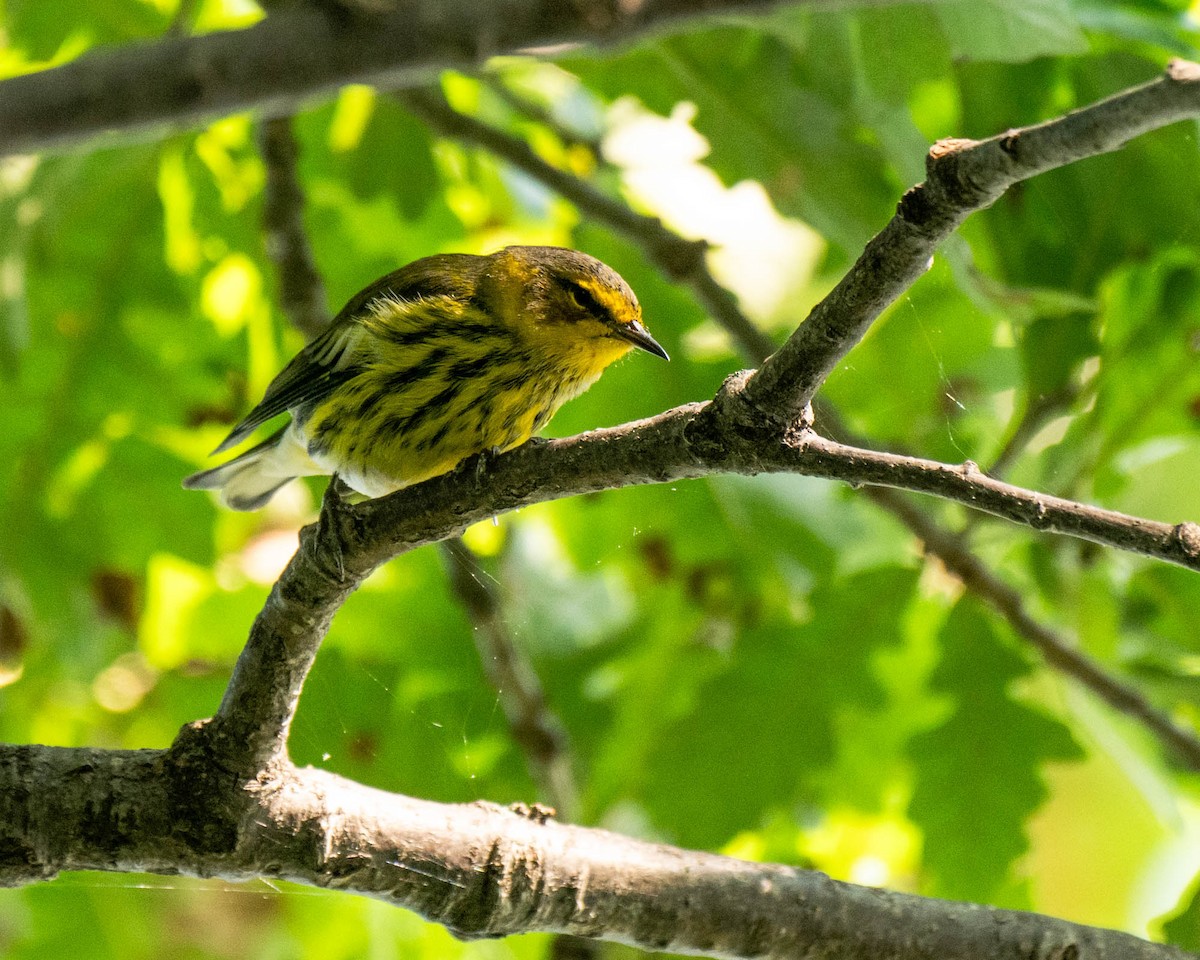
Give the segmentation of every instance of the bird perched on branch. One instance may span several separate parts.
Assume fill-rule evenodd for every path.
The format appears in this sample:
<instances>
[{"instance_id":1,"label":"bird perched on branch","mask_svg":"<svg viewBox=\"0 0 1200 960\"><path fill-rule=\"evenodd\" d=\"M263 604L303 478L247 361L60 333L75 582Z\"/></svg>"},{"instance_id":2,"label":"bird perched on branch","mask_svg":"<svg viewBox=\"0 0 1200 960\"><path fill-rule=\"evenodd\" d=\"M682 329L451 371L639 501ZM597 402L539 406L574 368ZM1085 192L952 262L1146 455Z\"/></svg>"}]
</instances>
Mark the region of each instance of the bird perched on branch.
<instances>
[{"instance_id":1,"label":"bird perched on branch","mask_svg":"<svg viewBox=\"0 0 1200 960\"><path fill-rule=\"evenodd\" d=\"M308 344L270 384L262 400L214 451L214 455L236 446L261 425L287 411L292 420L267 439L224 464L184 479L188 489L219 489L226 504L237 510L257 510L285 483L298 476L337 474L351 489L372 498L449 471L470 455L515 448L542 427L563 403L587 389L611 363L637 347L669 360L642 322L639 304L631 289L615 271L588 255L562 248L511 246L488 256L448 254L423 258L378 280L350 300L325 332Z\"/></svg>"}]
</instances>

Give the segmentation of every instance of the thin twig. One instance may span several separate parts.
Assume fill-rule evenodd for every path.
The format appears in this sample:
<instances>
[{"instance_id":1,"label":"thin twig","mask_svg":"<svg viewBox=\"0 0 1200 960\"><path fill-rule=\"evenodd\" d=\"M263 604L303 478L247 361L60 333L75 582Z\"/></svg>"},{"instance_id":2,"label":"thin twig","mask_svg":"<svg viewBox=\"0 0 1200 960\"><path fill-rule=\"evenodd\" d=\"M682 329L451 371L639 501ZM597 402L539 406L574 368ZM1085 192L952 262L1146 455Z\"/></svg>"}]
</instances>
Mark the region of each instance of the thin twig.
<instances>
[{"instance_id":1,"label":"thin twig","mask_svg":"<svg viewBox=\"0 0 1200 960\"><path fill-rule=\"evenodd\" d=\"M578 808L578 795L572 771L565 728L547 704L539 677L508 629L495 589L475 554L459 536L443 541L441 545L454 591L473 624L473 635L482 665L491 684L498 694L514 738L529 762L543 794L563 819L572 820Z\"/></svg>"},{"instance_id":2,"label":"thin twig","mask_svg":"<svg viewBox=\"0 0 1200 960\"><path fill-rule=\"evenodd\" d=\"M985 472L996 479L1004 477L1044 426L1056 416L1068 410L1080 395L1079 385L1071 384L1052 392L1031 398L1008 431L1008 436L1001 449ZM958 531L964 545L966 539L978 525L988 519L987 514L971 511Z\"/></svg>"},{"instance_id":3,"label":"thin twig","mask_svg":"<svg viewBox=\"0 0 1200 960\"><path fill-rule=\"evenodd\" d=\"M324 287L313 258L304 223L305 196L299 184L296 167L298 150L289 116L265 120L260 126L258 140L266 170L263 209L263 224L267 252L277 269L280 304L289 322L308 338L313 338L326 329L330 320Z\"/></svg>"}]
</instances>

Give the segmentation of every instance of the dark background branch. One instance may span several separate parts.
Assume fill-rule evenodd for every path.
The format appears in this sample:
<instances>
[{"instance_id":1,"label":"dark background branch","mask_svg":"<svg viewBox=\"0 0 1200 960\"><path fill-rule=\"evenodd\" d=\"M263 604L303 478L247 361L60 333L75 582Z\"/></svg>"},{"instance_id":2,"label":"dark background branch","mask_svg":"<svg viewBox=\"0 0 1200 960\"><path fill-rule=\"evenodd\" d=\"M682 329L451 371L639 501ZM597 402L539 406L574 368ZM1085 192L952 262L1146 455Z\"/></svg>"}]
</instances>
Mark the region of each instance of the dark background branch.
<instances>
[{"instance_id":1,"label":"dark background branch","mask_svg":"<svg viewBox=\"0 0 1200 960\"><path fill-rule=\"evenodd\" d=\"M473 637L485 674L499 697L513 737L524 754L542 794L564 820L573 820L578 815L578 791L572 770L566 730L549 706L536 671L516 642L504 620L496 583L491 580L477 557L460 537L453 537L441 544L453 589L471 620Z\"/></svg>"},{"instance_id":2,"label":"dark background branch","mask_svg":"<svg viewBox=\"0 0 1200 960\"><path fill-rule=\"evenodd\" d=\"M607 0L572 3L542 0L397 0L391 11L374 15L323 5L293 2L251 28L193 37L177 37L87 55L65 65L0 82L0 155L73 145L109 131L135 132L154 128L190 126L219 115L255 108L268 117L291 114L307 101L349 83L372 83L386 88L429 82L441 69L473 67L489 57L530 47L579 42L610 44L700 17L724 12L762 10L779 4L761 0L645 0L634 5Z\"/></svg>"},{"instance_id":3,"label":"dark background branch","mask_svg":"<svg viewBox=\"0 0 1200 960\"><path fill-rule=\"evenodd\" d=\"M280 307L291 324L309 339L325 329L330 319L323 282L314 262L304 225L304 195L299 183L296 167L298 147L294 136L291 117L278 117L264 122L259 126L258 139L267 173L264 191L263 222L266 250L277 270Z\"/></svg>"}]
</instances>

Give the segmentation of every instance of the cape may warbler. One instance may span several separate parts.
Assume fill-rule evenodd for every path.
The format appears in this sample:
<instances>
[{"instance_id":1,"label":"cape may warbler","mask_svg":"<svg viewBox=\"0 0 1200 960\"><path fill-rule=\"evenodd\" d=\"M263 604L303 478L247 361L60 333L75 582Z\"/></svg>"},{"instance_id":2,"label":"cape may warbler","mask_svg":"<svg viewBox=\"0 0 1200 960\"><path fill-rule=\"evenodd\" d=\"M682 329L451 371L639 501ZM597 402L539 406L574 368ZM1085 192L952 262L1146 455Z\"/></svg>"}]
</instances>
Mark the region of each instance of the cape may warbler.
<instances>
[{"instance_id":1,"label":"cape may warbler","mask_svg":"<svg viewBox=\"0 0 1200 960\"><path fill-rule=\"evenodd\" d=\"M514 448L542 427L563 403L590 387L606 367L636 346L667 360L667 354L644 327L636 296L616 272L590 256L562 248L511 246L489 256L450 254L427 257L385 276L351 299L326 331L307 345L270 384L261 402L232 431L213 454L230 449L278 414L291 413L291 421L268 439L226 463L183 480L188 489L220 489L226 504L239 511L263 506L280 487L295 477L336 473L354 490L371 498L449 471L470 455Z\"/></svg>"}]
</instances>

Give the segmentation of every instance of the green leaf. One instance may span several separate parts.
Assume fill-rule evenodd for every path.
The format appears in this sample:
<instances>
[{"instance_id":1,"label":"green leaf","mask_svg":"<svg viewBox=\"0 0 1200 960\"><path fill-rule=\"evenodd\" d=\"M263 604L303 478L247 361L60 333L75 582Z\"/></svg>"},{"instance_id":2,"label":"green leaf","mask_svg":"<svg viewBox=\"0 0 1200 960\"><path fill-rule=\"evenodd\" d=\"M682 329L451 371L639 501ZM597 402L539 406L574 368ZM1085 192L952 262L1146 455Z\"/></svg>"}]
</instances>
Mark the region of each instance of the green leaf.
<instances>
[{"instance_id":1,"label":"green leaf","mask_svg":"<svg viewBox=\"0 0 1200 960\"><path fill-rule=\"evenodd\" d=\"M951 69L951 54L936 15L939 4L927 6L897 5L856 11L858 52L856 63L873 97L883 103L893 105L905 104L918 85L947 76ZM879 55L886 50L887 56Z\"/></svg>"},{"instance_id":2,"label":"green leaf","mask_svg":"<svg viewBox=\"0 0 1200 960\"><path fill-rule=\"evenodd\" d=\"M1138 571L1129 582L1124 598L1124 631L1142 636L1145 642L1163 654L1186 655L1200 654L1200 640L1195 629L1195 613L1200 607L1200 579L1189 571L1174 566L1156 565Z\"/></svg>"},{"instance_id":3,"label":"green leaf","mask_svg":"<svg viewBox=\"0 0 1200 960\"><path fill-rule=\"evenodd\" d=\"M1099 353L1099 344L1093 333L1094 319L1090 314L1074 313L1063 316L1043 316L1030 323L1021 334L1020 347L1027 389L1031 397L1038 398L1059 392L1068 386L1083 360Z\"/></svg>"},{"instance_id":4,"label":"green leaf","mask_svg":"<svg viewBox=\"0 0 1200 960\"><path fill-rule=\"evenodd\" d=\"M4 7L6 45L21 49L32 60L50 60L68 51L77 55L93 44L114 44L135 39L152 37L160 33L165 25L165 19L154 10L155 4L116 2L97 5L84 0L56 0L54 16L46 16L44 7L36 0L9 0Z\"/></svg>"},{"instance_id":5,"label":"green leaf","mask_svg":"<svg viewBox=\"0 0 1200 960\"><path fill-rule=\"evenodd\" d=\"M771 808L804 802L820 807L819 776L835 759L837 714L852 705L870 709L883 707L883 690L872 672L872 653L898 643L904 612L911 600L916 577L910 569L878 568L830 584L812 594L813 619L802 625L777 622L740 631L738 642L727 659L714 652L690 654L707 660L707 674L690 698L673 711L660 699L654 708L676 713L658 735L647 761L642 795L652 818L674 838L689 846L712 847L724 842L740 828L759 823Z\"/></svg>"},{"instance_id":6,"label":"green leaf","mask_svg":"<svg viewBox=\"0 0 1200 960\"><path fill-rule=\"evenodd\" d=\"M1017 350L996 344L997 318L981 311L961 292L944 260L936 258L933 267L904 298L889 308L864 340L830 378L823 392L843 410L853 411L855 430L874 437L887 438L887 444L920 448L926 455L945 460L984 459L980 446L1002 430L988 398L1020 383ZM906 363L895 362L901 355L909 358Z\"/></svg>"},{"instance_id":7,"label":"green leaf","mask_svg":"<svg viewBox=\"0 0 1200 960\"><path fill-rule=\"evenodd\" d=\"M1198 877L1184 893L1176 910L1162 920L1161 925L1162 935L1167 942L1186 950L1200 953L1200 877Z\"/></svg>"},{"instance_id":8,"label":"green leaf","mask_svg":"<svg viewBox=\"0 0 1200 960\"><path fill-rule=\"evenodd\" d=\"M933 690L949 699L951 714L938 726L913 738L909 750L918 777L908 814L924 833L928 892L934 895L977 902L994 902L1007 883L1010 867L1029 847L1024 824L1048 795L1039 767L1047 761L1076 759L1082 754L1064 725L1012 696L1012 684L1031 673L1028 663L1002 640L991 620L973 600L965 599L959 602L942 630L943 658L930 681Z\"/></svg>"},{"instance_id":9,"label":"green leaf","mask_svg":"<svg viewBox=\"0 0 1200 960\"><path fill-rule=\"evenodd\" d=\"M1073 7L1081 25L1093 35L1097 45L1119 47L1130 41L1149 46L1157 54L1192 57L1197 45L1197 33L1190 19L1186 14L1188 7L1186 0L1160 0L1154 3L1120 4L1104 0L1075 0Z\"/></svg>"},{"instance_id":10,"label":"green leaf","mask_svg":"<svg viewBox=\"0 0 1200 960\"><path fill-rule=\"evenodd\" d=\"M1088 50L1086 39L1067 0L951 0L932 5L932 11L940 21L949 39L953 56L964 59L1021 62L1044 56L1078 53Z\"/></svg>"},{"instance_id":11,"label":"green leaf","mask_svg":"<svg viewBox=\"0 0 1200 960\"><path fill-rule=\"evenodd\" d=\"M341 135L347 142L338 142L336 117L348 110L321 111L304 121L306 145L300 163L305 177L331 179L345 184L359 200L369 201L381 195L392 198L404 219L419 219L433 200L440 201L439 176L433 159L430 132L388 96L375 96L364 108L369 116L364 128L351 140L353 133ZM343 93L343 101L353 100Z\"/></svg>"}]
</instances>

